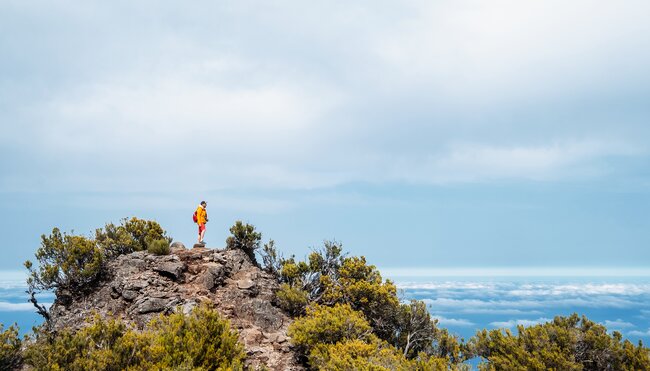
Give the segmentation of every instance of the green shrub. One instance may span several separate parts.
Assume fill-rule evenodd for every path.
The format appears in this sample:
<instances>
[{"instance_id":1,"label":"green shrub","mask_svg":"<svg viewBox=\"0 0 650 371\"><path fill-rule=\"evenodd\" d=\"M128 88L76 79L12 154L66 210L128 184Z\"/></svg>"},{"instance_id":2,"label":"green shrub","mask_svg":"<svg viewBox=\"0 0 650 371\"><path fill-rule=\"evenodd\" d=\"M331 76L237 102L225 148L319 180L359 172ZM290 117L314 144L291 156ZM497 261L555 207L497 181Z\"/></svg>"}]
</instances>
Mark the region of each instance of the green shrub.
<instances>
[{"instance_id":1,"label":"green shrub","mask_svg":"<svg viewBox=\"0 0 650 371\"><path fill-rule=\"evenodd\" d=\"M122 321L114 319L103 320L98 316L94 316L90 325L76 332L65 329L56 334L44 333L37 333L36 339L25 351L25 362L38 370L109 370L142 369L151 368L154 364L150 335L143 333L139 333L128 329Z\"/></svg>"},{"instance_id":2,"label":"green shrub","mask_svg":"<svg viewBox=\"0 0 650 371\"><path fill-rule=\"evenodd\" d=\"M379 342L370 343L360 340L348 340L332 344L322 344L315 347L310 353L308 359L309 365L313 368L319 370L384 370L388 371L395 370L415 370L415 364L407 359L399 352L395 348Z\"/></svg>"},{"instance_id":3,"label":"green shrub","mask_svg":"<svg viewBox=\"0 0 650 371\"><path fill-rule=\"evenodd\" d=\"M225 370L235 368L241 368L245 355L243 347L238 341L238 334L230 329L230 324L226 319L222 319L218 312L208 305L204 304L196 307L188 316L178 313L167 316L161 316L150 323L150 330L155 334L154 341L154 346L162 350L162 356L157 364L164 369L175 369L184 365L189 365L192 369L219 370Z\"/></svg>"},{"instance_id":4,"label":"green shrub","mask_svg":"<svg viewBox=\"0 0 650 371\"><path fill-rule=\"evenodd\" d=\"M147 251L150 253L157 255L168 255L170 252L170 245L168 240L166 239L159 239L157 240L148 240L147 247Z\"/></svg>"},{"instance_id":5,"label":"green shrub","mask_svg":"<svg viewBox=\"0 0 650 371\"><path fill-rule=\"evenodd\" d=\"M10 327L3 331L4 325L0 323L0 370L10 370L19 369L22 364L22 358L21 347L22 343L18 335L18 329L16 324L10 326Z\"/></svg>"},{"instance_id":6,"label":"green shrub","mask_svg":"<svg viewBox=\"0 0 650 371\"><path fill-rule=\"evenodd\" d=\"M158 317L148 324L144 331L138 332L128 328L122 321L114 319L103 320L98 316L92 319L92 323L76 332L64 330L54 335L43 333L38 334L33 344L27 347L25 354L26 363L39 370L165 370L169 369L206 370L222 370L241 369L245 354L241 345L237 341L237 333L231 331L227 320L221 318L215 310L205 305L197 306L188 316L181 313Z\"/></svg>"},{"instance_id":7,"label":"green shrub","mask_svg":"<svg viewBox=\"0 0 650 371\"><path fill-rule=\"evenodd\" d=\"M374 332L381 338L387 341L393 342L397 324L397 315L399 311L399 303L396 286L389 280L383 281L381 275L374 265L368 265L364 257L352 257L343 259L343 263L338 270L338 279L333 279L331 275L321 277L321 284L323 288L322 303L330 305L336 303L349 303L353 309L363 312L365 316L373 327Z\"/></svg>"},{"instance_id":8,"label":"green shrub","mask_svg":"<svg viewBox=\"0 0 650 371\"><path fill-rule=\"evenodd\" d=\"M372 334L371 328L362 313L356 311L346 304L338 304L332 307L316 305L308 307L305 316L297 319L289 326L288 333L292 340L292 343L307 354L316 346L320 344L334 344L338 342L349 340L367 340Z\"/></svg>"},{"instance_id":9,"label":"green shrub","mask_svg":"<svg viewBox=\"0 0 650 371\"><path fill-rule=\"evenodd\" d=\"M280 285L280 287L276 294L277 301L279 306L293 316L303 314L308 304L308 296L307 292L301 289L293 287L285 283Z\"/></svg>"},{"instance_id":10,"label":"green shrub","mask_svg":"<svg viewBox=\"0 0 650 371\"><path fill-rule=\"evenodd\" d=\"M107 257L111 258L119 255L148 249L148 242L162 240L166 240L167 244L171 243L172 238L167 236L166 232L156 221L140 219L135 217L129 219L125 218L121 220L121 224L116 226L112 223L106 224L104 228L97 229L95 235L95 240Z\"/></svg>"},{"instance_id":11,"label":"green shrub","mask_svg":"<svg viewBox=\"0 0 650 371\"><path fill-rule=\"evenodd\" d=\"M238 220L230 229L232 235L227 238L226 243L226 247L229 249L241 249L247 254L253 263L257 265L257 262L255 256L255 251L259 248L262 235L256 231L254 226L249 224L245 224Z\"/></svg>"},{"instance_id":12,"label":"green shrub","mask_svg":"<svg viewBox=\"0 0 650 371\"><path fill-rule=\"evenodd\" d=\"M399 348L403 349L404 355L413 358L418 354L422 352L429 354L433 353L433 344L436 339L437 329L423 301L412 300L407 304L401 304L397 316L396 342Z\"/></svg>"},{"instance_id":13,"label":"green shrub","mask_svg":"<svg viewBox=\"0 0 650 371\"><path fill-rule=\"evenodd\" d=\"M397 295L397 288L391 281L382 279L381 275L375 266L367 264L365 257L346 257L343 253L340 243L326 241L323 248L312 252L306 262L296 262L293 257L282 261L279 278L283 283L276 293L280 306L293 316L301 314L304 307L309 304L332 306L339 304L347 304L353 309L362 313L372 327L373 333L383 340L395 345L409 358L415 358L419 353L434 354L445 353L440 357L447 357L452 363L460 359L460 348L452 348L456 353L451 354L445 349L433 349L432 344L440 337L440 344L452 343L455 338L448 336L438 330L432 320L424 303L416 301L409 304L400 304Z\"/></svg>"},{"instance_id":14,"label":"green shrub","mask_svg":"<svg viewBox=\"0 0 650 371\"><path fill-rule=\"evenodd\" d=\"M282 264L284 260L277 250L275 246L275 240L269 240L269 242L264 245L261 252L262 260L262 266L264 270L278 278L280 277L280 273L282 269Z\"/></svg>"},{"instance_id":15,"label":"green shrub","mask_svg":"<svg viewBox=\"0 0 650 371\"><path fill-rule=\"evenodd\" d=\"M308 364L312 369L325 370L415 370L430 371L455 370L464 368L450 365L447 358L433 357L422 353L411 359L406 358L403 352L372 334L370 325L365 319L361 312L355 311L347 304L338 304L333 307L321 306L308 307L306 315L295 320L289 327L288 331L292 342L299 351L306 355Z\"/></svg>"},{"instance_id":16,"label":"green shrub","mask_svg":"<svg viewBox=\"0 0 650 371\"><path fill-rule=\"evenodd\" d=\"M65 291L69 296L80 292L91 284L98 280L102 272L104 257L101 251L93 240L80 236L61 234L58 228L54 228L50 236L41 235L41 246L35 254L38 264L38 269L34 268L31 261L25 261L25 267L29 270L28 285L31 290L56 290L57 294L64 295Z\"/></svg>"},{"instance_id":17,"label":"green shrub","mask_svg":"<svg viewBox=\"0 0 650 371\"><path fill-rule=\"evenodd\" d=\"M627 340L623 341L620 333L616 332L610 335L605 327L589 320L585 317L580 318L576 313L568 317L555 317L553 321L528 327L518 326L516 336L508 330L481 330L470 341L469 346L476 356L483 357L487 361L480 367L485 370L503 369L522 370L545 370L549 369L564 370L645 370L650 369L650 350L641 343L635 346Z\"/></svg>"}]
</instances>

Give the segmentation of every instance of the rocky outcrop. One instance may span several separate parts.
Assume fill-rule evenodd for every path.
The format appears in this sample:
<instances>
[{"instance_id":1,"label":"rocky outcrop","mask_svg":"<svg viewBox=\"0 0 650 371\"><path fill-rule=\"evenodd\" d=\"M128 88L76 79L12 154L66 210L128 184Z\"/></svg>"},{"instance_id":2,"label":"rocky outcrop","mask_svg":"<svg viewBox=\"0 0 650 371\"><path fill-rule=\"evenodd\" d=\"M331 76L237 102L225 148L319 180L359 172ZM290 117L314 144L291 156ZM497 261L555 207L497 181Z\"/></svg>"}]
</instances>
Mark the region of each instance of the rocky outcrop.
<instances>
[{"instance_id":1,"label":"rocky outcrop","mask_svg":"<svg viewBox=\"0 0 650 371\"><path fill-rule=\"evenodd\" d=\"M284 312L273 304L278 284L274 278L254 265L242 250L215 250L204 248L185 249L182 244L174 244L170 256L156 256L143 251L120 256L108 264L109 275L89 294L64 303L56 301L50 310L52 328L56 330L64 328L80 328L95 313L104 316L119 316L137 328L142 328L156 315L178 311L189 313L194 306L205 301L213 302L219 312L230 320L233 328L237 329L248 354L247 365L256 370L263 366L275 370L299 370L303 368L296 362L296 356L289 343L287 328L291 320Z\"/></svg>"}]
</instances>

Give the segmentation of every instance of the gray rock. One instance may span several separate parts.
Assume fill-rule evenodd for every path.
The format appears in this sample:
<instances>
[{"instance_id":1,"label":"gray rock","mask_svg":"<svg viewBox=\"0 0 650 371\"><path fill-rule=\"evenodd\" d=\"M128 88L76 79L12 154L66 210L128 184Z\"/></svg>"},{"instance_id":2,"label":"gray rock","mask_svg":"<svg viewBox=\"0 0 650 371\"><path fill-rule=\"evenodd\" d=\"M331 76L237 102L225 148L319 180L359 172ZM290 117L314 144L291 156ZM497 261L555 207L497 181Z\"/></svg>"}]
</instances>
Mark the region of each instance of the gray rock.
<instances>
[{"instance_id":1,"label":"gray rock","mask_svg":"<svg viewBox=\"0 0 650 371\"><path fill-rule=\"evenodd\" d=\"M129 301L133 301L138 295L138 292L134 290L125 290L122 292L122 296L125 300Z\"/></svg>"},{"instance_id":2,"label":"gray rock","mask_svg":"<svg viewBox=\"0 0 650 371\"><path fill-rule=\"evenodd\" d=\"M181 242L180 241L176 241L172 243L171 242L170 248L173 249L184 250L186 249L185 245Z\"/></svg>"},{"instance_id":3,"label":"gray rock","mask_svg":"<svg viewBox=\"0 0 650 371\"><path fill-rule=\"evenodd\" d=\"M256 286L255 282L250 279L246 278L248 279L245 279L237 281L237 285L239 289L245 290L249 290L255 287Z\"/></svg>"},{"instance_id":4,"label":"gray rock","mask_svg":"<svg viewBox=\"0 0 650 371\"><path fill-rule=\"evenodd\" d=\"M125 283L124 289L127 290L140 290L148 286L149 282L146 280L135 279L137 280L132 280Z\"/></svg>"},{"instance_id":5,"label":"gray rock","mask_svg":"<svg viewBox=\"0 0 650 371\"><path fill-rule=\"evenodd\" d=\"M226 267L220 264L216 263L207 263L205 272L203 274L203 283L206 289L211 290L215 287L222 285L227 277L227 271Z\"/></svg>"},{"instance_id":6,"label":"gray rock","mask_svg":"<svg viewBox=\"0 0 650 371\"><path fill-rule=\"evenodd\" d=\"M148 298L141 303L137 308L137 312L140 314L143 314L155 312L159 312L163 311L166 307L167 302L165 299L157 298Z\"/></svg>"},{"instance_id":7,"label":"gray rock","mask_svg":"<svg viewBox=\"0 0 650 371\"><path fill-rule=\"evenodd\" d=\"M169 293L165 292L158 291L150 293L150 297L155 298L167 298L169 297Z\"/></svg>"},{"instance_id":8,"label":"gray rock","mask_svg":"<svg viewBox=\"0 0 650 371\"><path fill-rule=\"evenodd\" d=\"M175 262L165 262L155 267L154 270L165 276L169 277L175 280L177 280L181 277L182 273L186 268L182 262Z\"/></svg>"}]
</instances>

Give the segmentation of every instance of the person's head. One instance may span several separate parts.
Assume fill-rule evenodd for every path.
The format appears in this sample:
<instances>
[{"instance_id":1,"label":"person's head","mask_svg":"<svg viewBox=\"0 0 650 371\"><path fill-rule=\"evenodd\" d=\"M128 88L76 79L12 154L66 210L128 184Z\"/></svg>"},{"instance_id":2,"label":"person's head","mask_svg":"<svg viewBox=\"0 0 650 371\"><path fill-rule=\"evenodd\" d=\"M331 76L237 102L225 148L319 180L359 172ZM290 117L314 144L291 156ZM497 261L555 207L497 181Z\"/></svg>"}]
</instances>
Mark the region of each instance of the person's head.
<instances>
[{"instance_id":1,"label":"person's head","mask_svg":"<svg viewBox=\"0 0 650 371\"><path fill-rule=\"evenodd\" d=\"M207 208L207 202L205 201L201 201L200 205L205 208L206 206Z\"/></svg>"}]
</instances>

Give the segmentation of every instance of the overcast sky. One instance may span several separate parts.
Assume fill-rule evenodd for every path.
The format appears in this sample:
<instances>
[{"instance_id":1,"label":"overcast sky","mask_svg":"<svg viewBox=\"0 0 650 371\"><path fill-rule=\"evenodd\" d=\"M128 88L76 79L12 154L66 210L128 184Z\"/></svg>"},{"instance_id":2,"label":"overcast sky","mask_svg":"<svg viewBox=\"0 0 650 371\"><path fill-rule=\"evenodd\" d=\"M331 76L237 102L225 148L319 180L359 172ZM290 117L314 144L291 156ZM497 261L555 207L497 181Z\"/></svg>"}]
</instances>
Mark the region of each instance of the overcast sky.
<instances>
[{"instance_id":1,"label":"overcast sky","mask_svg":"<svg viewBox=\"0 0 650 371\"><path fill-rule=\"evenodd\" d=\"M325 239L339 239L352 254L365 254L371 262L384 267L587 266L647 267L650 248L650 1L476 1L259 2L239 1L109 1L1 1L0 8L0 228L6 257L0 267L14 268L37 249L40 235L55 226L85 234L107 222L131 215L158 219L176 238L190 245L195 237L190 215L198 202L206 198L211 219L206 239L214 247L221 246L234 219L252 222L284 251L302 256Z\"/></svg>"}]
</instances>

